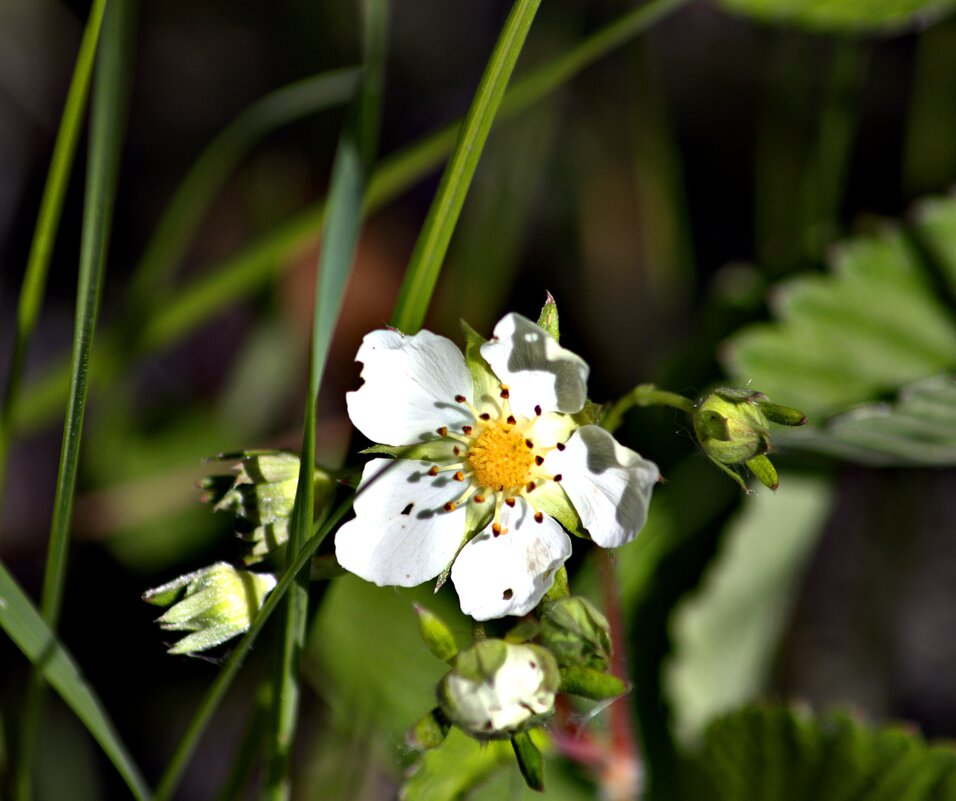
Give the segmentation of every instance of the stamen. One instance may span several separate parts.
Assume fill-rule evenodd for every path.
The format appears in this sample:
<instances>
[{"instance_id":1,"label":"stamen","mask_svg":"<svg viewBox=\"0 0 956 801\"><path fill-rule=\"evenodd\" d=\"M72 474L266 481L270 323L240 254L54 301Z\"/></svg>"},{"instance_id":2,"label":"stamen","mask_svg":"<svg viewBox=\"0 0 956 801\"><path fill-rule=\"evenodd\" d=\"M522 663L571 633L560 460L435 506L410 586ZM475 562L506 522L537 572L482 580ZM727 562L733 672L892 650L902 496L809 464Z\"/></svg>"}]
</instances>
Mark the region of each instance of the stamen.
<instances>
[{"instance_id":1,"label":"stamen","mask_svg":"<svg viewBox=\"0 0 956 801\"><path fill-rule=\"evenodd\" d=\"M460 455L461 451L461 450L458 446L454 446L453 449L453 454L456 456Z\"/></svg>"},{"instance_id":2,"label":"stamen","mask_svg":"<svg viewBox=\"0 0 956 801\"><path fill-rule=\"evenodd\" d=\"M511 425L516 425L517 422L515 417L513 415L509 415L507 418L507 423Z\"/></svg>"},{"instance_id":3,"label":"stamen","mask_svg":"<svg viewBox=\"0 0 956 801\"><path fill-rule=\"evenodd\" d=\"M442 507L444 511L449 512L453 511L456 507L456 504L453 502L447 502Z\"/></svg>"},{"instance_id":4,"label":"stamen","mask_svg":"<svg viewBox=\"0 0 956 801\"><path fill-rule=\"evenodd\" d=\"M539 511L534 514L534 518L535 522L539 524L543 522L544 516L542 512Z\"/></svg>"},{"instance_id":5,"label":"stamen","mask_svg":"<svg viewBox=\"0 0 956 801\"><path fill-rule=\"evenodd\" d=\"M433 465L429 470L427 474L433 477L438 475L439 473L439 469L437 465Z\"/></svg>"},{"instance_id":6,"label":"stamen","mask_svg":"<svg viewBox=\"0 0 956 801\"><path fill-rule=\"evenodd\" d=\"M486 412L479 415L479 419L486 421L490 420L490 414Z\"/></svg>"},{"instance_id":7,"label":"stamen","mask_svg":"<svg viewBox=\"0 0 956 801\"><path fill-rule=\"evenodd\" d=\"M461 427L464 434L469 435L472 433L473 427L469 425L465 425Z\"/></svg>"},{"instance_id":8,"label":"stamen","mask_svg":"<svg viewBox=\"0 0 956 801\"><path fill-rule=\"evenodd\" d=\"M498 523L493 523L492 528L493 536L496 537L500 536L503 532L502 526Z\"/></svg>"},{"instance_id":9,"label":"stamen","mask_svg":"<svg viewBox=\"0 0 956 801\"><path fill-rule=\"evenodd\" d=\"M563 443L558 443L556 446L557 450L562 451L566 450L566 445Z\"/></svg>"},{"instance_id":10,"label":"stamen","mask_svg":"<svg viewBox=\"0 0 956 801\"><path fill-rule=\"evenodd\" d=\"M530 448L528 449L533 449L534 445L533 441L530 439L526 439L525 441L526 447Z\"/></svg>"},{"instance_id":11,"label":"stamen","mask_svg":"<svg viewBox=\"0 0 956 801\"><path fill-rule=\"evenodd\" d=\"M553 476L553 480L556 482L561 482L562 478L564 477L560 473Z\"/></svg>"},{"instance_id":12,"label":"stamen","mask_svg":"<svg viewBox=\"0 0 956 801\"><path fill-rule=\"evenodd\" d=\"M506 505L512 508L516 505L516 501L515 498L511 497L512 498L508 498L504 501Z\"/></svg>"},{"instance_id":13,"label":"stamen","mask_svg":"<svg viewBox=\"0 0 956 801\"><path fill-rule=\"evenodd\" d=\"M536 487L536 483L532 481L528 483L525 489L526 492L529 493L533 491Z\"/></svg>"},{"instance_id":14,"label":"stamen","mask_svg":"<svg viewBox=\"0 0 956 801\"><path fill-rule=\"evenodd\" d=\"M448 435L449 431L447 427L446 426L442 426L437 429L437 433L442 437L446 437Z\"/></svg>"},{"instance_id":15,"label":"stamen","mask_svg":"<svg viewBox=\"0 0 956 801\"><path fill-rule=\"evenodd\" d=\"M459 394L454 397L455 401L459 403L465 403L467 399L466 398L465 396Z\"/></svg>"},{"instance_id":16,"label":"stamen","mask_svg":"<svg viewBox=\"0 0 956 801\"><path fill-rule=\"evenodd\" d=\"M539 404L534 407L534 411L537 416L541 416L542 414L542 408Z\"/></svg>"},{"instance_id":17,"label":"stamen","mask_svg":"<svg viewBox=\"0 0 956 801\"><path fill-rule=\"evenodd\" d=\"M539 455L535 456L535 463L538 467L542 465L544 461L544 457L543 457Z\"/></svg>"},{"instance_id":18,"label":"stamen","mask_svg":"<svg viewBox=\"0 0 956 801\"><path fill-rule=\"evenodd\" d=\"M477 494L476 494L473 499L475 503L484 503L486 499L483 495Z\"/></svg>"},{"instance_id":19,"label":"stamen","mask_svg":"<svg viewBox=\"0 0 956 801\"><path fill-rule=\"evenodd\" d=\"M459 470L455 472L453 476L454 480L459 482L464 481L464 473L460 470Z\"/></svg>"},{"instance_id":20,"label":"stamen","mask_svg":"<svg viewBox=\"0 0 956 801\"><path fill-rule=\"evenodd\" d=\"M510 398L510 392L508 387L502 385L500 396L501 398L506 400Z\"/></svg>"}]
</instances>

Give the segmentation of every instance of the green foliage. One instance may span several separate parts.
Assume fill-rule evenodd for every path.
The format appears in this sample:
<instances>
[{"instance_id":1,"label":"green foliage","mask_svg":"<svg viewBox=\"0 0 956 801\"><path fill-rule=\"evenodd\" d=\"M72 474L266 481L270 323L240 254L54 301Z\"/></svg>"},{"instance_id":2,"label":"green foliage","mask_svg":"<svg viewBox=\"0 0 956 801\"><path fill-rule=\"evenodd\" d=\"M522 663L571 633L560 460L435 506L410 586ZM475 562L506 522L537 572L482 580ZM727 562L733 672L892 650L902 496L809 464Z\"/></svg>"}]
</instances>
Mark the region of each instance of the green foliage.
<instances>
[{"instance_id":1,"label":"green foliage","mask_svg":"<svg viewBox=\"0 0 956 801\"><path fill-rule=\"evenodd\" d=\"M947 12L955 6L953 0L722 0L722 4L729 10L762 20L820 30L848 32L893 29L917 25Z\"/></svg>"},{"instance_id":2,"label":"green foliage","mask_svg":"<svg viewBox=\"0 0 956 801\"><path fill-rule=\"evenodd\" d=\"M86 681L72 658L43 620L27 596L2 564L0 564L0 626L54 689L78 716L123 777L135 799L148 799L150 793L98 698Z\"/></svg>"},{"instance_id":3,"label":"green foliage","mask_svg":"<svg viewBox=\"0 0 956 801\"><path fill-rule=\"evenodd\" d=\"M737 384L757 386L772 399L780 399L807 412L812 422L877 397L956 366L956 319L935 285L924 258L898 226L888 226L879 233L847 241L834 251L828 274L799 276L779 286L773 297L776 321L747 327L730 339L724 358ZM917 235L924 235L938 263L949 266L946 276L952 283L956 253L953 232L956 228L955 202L951 199L934 203L928 223L917 223ZM941 224L948 218L954 227Z\"/></svg>"},{"instance_id":4,"label":"green foliage","mask_svg":"<svg viewBox=\"0 0 956 801\"><path fill-rule=\"evenodd\" d=\"M453 728L441 746L425 753L412 774L403 786L400 797L402 801L454 801L461 798L474 787L487 779L500 768L513 764L515 758L509 743L505 741L493 741L486 743L480 743Z\"/></svg>"},{"instance_id":5,"label":"green foliage","mask_svg":"<svg viewBox=\"0 0 956 801\"><path fill-rule=\"evenodd\" d=\"M788 621L788 614L804 567L822 531L832 493L825 479L791 476L776 495L764 492L751 497L728 528L720 554L709 566L699 590L678 605L672 617L673 654L665 669L677 733L684 741L696 738L713 717L755 698L764 688L779 638Z\"/></svg>"},{"instance_id":6,"label":"green foliage","mask_svg":"<svg viewBox=\"0 0 956 801\"><path fill-rule=\"evenodd\" d=\"M950 746L929 746L914 732L898 726L873 729L842 713L819 718L784 708L749 707L715 721L706 732L700 749L686 758L686 784L681 795L689 801L705 798L711 801L911 801L951 801L956 785L956 751Z\"/></svg>"}]
</instances>

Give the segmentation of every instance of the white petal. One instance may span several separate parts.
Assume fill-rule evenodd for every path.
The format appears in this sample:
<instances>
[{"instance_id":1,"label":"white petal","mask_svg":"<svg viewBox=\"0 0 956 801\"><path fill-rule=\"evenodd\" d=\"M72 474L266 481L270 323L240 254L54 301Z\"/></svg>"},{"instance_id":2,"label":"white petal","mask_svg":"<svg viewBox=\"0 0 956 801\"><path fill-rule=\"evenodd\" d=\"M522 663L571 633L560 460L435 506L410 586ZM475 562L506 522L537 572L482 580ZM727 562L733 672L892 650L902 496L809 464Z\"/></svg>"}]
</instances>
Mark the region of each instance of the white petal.
<instances>
[{"instance_id":1,"label":"white petal","mask_svg":"<svg viewBox=\"0 0 956 801\"><path fill-rule=\"evenodd\" d=\"M414 586L434 577L453 559L465 532L465 506L449 512L443 511L442 505L461 496L462 486L444 474L434 477L428 476L429 463L409 460L374 459L366 465L354 506L356 517L341 527L335 537L336 556L341 566L364 579L380 585Z\"/></svg>"},{"instance_id":2,"label":"white petal","mask_svg":"<svg viewBox=\"0 0 956 801\"><path fill-rule=\"evenodd\" d=\"M473 422L471 413L454 399L457 394L472 399L473 382L461 351L448 339L424 330L410 337L393 330L376 330L365 336L355 359L364 365L361 375L365 383L357 390L346 394L349 415L354 425L367 437L376 442L396 446L409 445L436 438L435 431L442 426L456 428Z\"/></svg>"},{"instance_id":3,"label":"white petal","mask_svg":"<svg viewBox=\"0 0 956 801\"><path fill-rule=\"evenodd\" d=\"M622 446L606 431L596 426L590 425L579 428L569 439L564 450L550 452L545 463L548 469L562 476L561 484L594 541L604 547L617 547L632 540L645 523L652 490L659 477L658 467L631 450Z\"/></svg>"},{"instance_id":4,"label":"white petal","mask_svg":"<svg viewBox=\"0 0 956 801\"><path fill-rule=\"evenodd\" d=\"M586 385L589 369L586 363L577 355L562 347L540 327L521 315L510 313L495 326L493 338L480 347L481 353L503 384L509 388L511 404L517 415L526 418L535 417L535 407L540 406L543 411L578 412L586 401Z\"/></svg>"},{"instance_id":5,"label":"white petal","mask_svg":"<svg viewBox=\"0 0 956 801\"><path fill-rule=\"evenodd\" d=\"M570 538L557 523L546 515L540 524L533 520L534 510L520 497L514 508L502 507L501 524L508 532L494 537L490 526L471 540L462 550L455 561L451 574L463 612L477 620L485 620L511 615L522 615L532 610L552 585L555 573L571 554Z\"/></svg>"}]
</instances>

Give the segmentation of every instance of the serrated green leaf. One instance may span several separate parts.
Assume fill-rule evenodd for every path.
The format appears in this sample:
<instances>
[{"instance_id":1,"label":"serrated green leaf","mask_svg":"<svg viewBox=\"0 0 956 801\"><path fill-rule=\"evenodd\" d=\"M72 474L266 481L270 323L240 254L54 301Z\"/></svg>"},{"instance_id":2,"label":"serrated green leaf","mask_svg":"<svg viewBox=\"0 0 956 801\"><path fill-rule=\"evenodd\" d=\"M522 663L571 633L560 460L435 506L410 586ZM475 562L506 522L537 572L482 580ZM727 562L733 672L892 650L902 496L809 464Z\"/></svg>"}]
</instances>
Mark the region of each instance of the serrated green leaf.
<instances>
[{"instance_id":1,"label":"serrated green leaf","mask_svg":"<svg viewBox=\"0 0 956 801\"><path fill-rule=\"evenodd\" d=\"M671 695L676 732L685 742L696 738L713 717L756 697L766 680L778 638L786 620L797 582L821 531L830 505L831 489L822 479L791 476L777 494L760 493L747 503L729 528L721 553L709 567L698 591L677 606L672 619L673 655L666 667L665 683Z\"/></svg>"},{"instance_id":2,"label":"serrated green leaf","mask_svg":"<svg viewBox=\"0 0 956 801\"><path fill-rule=\"evenodd\" d=\"M745 328L728 341L724 359L736 383L750 385L805 412L815 421L956 366L956 321L934 287L920 255L897 227L887 227L881 234L850 240L834 251L828 274L803 276L779 286L774 297L775 321Z\"/></svg>"},{"instance_id":3,"label":"serrated green leaf","mask_svg":"<svg viewBox=\"0 0 956 801\"><path fill-rule=\"evenodd\" d=\"M956 464L956 376L944 374L903 387L896 402L868 404L832 418L824 426L793 432L782 432L778 439L781 445L822 453L873 466L946 466Z\"/></svg>"},{"instance_id":4,"label":"serrated green leaf","mask_svg":"<svg viewBox=\"0 0 956 801\"><path fill-rule=\"evenodd\" d=\"M728 10L765 21L818 30L850 32L857 31L892 30L925 24L941 16L954 7L954 0L722 0L723 6Z\"/></svg>"}]
</instances>

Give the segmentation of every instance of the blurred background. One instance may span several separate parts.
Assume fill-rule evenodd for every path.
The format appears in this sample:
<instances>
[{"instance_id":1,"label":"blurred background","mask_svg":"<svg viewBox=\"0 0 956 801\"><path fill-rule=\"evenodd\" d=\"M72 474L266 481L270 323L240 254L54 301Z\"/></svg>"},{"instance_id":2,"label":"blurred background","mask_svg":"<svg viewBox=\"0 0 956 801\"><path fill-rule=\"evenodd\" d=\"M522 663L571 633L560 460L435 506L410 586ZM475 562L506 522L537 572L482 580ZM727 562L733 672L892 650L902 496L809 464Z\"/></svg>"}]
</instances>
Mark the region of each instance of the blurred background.
<instances>
[{"instance_id":1,"label":"blurred background","mask_svg":"<svg viewBox=\"0 0 956 801\"><path fill-rule=\"evenodd\" d=\"M884 237L888 217L907 229L927 197L944 195L956 178L956 18L923 17L887 32L836 33L754 21L700 0L686 5L521 114L496 125L455 235L428 326L456 340L461 317L485 335L507 310L535 317L549 290L559 303L563 343L590 361L592 399L611 401L646 380L693 397L731 376L785 404L804 405L815 423L858 402L893 399L904 382L883 381L831 404L768 380L726 343L741 328L779 314L777 282L805 272L827 277L835 243L849 236ZM207 144L257 101L287 83L359 62L357 11L352 3L139 2L130 107L83 448L62 634L150 780L157 778L228 645L208 659L169 657L143 590L237 552L230 519L199 504L195 485L208 455L249 447L299 447L318 235L315 226L261 252L245 280L205 284L322 199L344 112L343 104L269 128L256 137L144 297L133 280L169 201ZM931 737L956 737L956 525L952 460L878 459L780 443L781 488L748 498L699 453L685 418L671 410L634 410L619 438L659 464L665 477L647 533L618 555L640 734L648 758L659 756L717 712L756 697L806 701L821 710L850 705L871 720L907 720ZM298 760L301 798L391 798L408 757L399 736L425 710L440 667L423 652L405 596L344 580L317 587ZM8 370L18 295L57 126L89 3L54 0L0 0L0 376ZM56 478L74 310L85 157L81 141L38 331L32 343L0 521L0 557L34 598L39 595ZM394 0L380 154L393 154L465 112L511 4L497 0ZM357 464L343 393L359 384L354 355L363 334L389 320L407 260L438 182L433 170L368 217L322 388L318 429L318 462ZM38 799L124 798L126 791L70 711L50 698L41 749ZM262 643L245 668L187 774L182 799L211 799L227 777L270 653ZM619 0L557 0L542 5L516 73L560 55L632 6ZM6 742L14 734L27 663L5 638L0 643L0 706ZM367 675L367 650L376 640L396 643L393 676ZM955 305L943 272L929 270L929 294L953 321ZM576 554L571 578L582 591L595 587L593 564ZM567 798L588 797L583 777L571 771L554 780Z\"/></svg>"}]
</instances>

